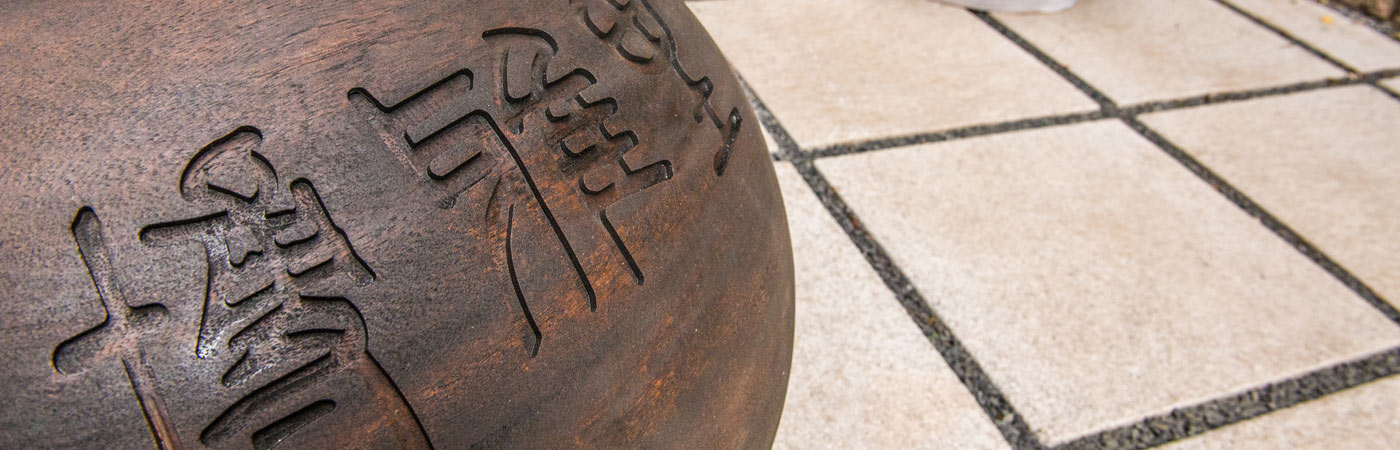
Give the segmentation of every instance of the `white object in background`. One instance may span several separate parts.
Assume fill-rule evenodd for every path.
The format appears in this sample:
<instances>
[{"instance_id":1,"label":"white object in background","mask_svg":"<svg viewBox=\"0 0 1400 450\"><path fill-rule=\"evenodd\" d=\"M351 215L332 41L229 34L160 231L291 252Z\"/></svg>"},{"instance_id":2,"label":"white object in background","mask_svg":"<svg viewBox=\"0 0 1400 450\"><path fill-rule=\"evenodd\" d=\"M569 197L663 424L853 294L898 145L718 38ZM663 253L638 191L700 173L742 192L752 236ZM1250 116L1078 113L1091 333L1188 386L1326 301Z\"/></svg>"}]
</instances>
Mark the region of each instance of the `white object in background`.
<instances>
[{"instance_id":1,"label":"white object in background","mask_svg":"<svg viewBox=\"0 0 1400 450\"><path fill-rule=\"evenodd\" d=\"M991 11L1024 12L1042 12L1047 13L1065 10L1074 4L1076 0L942 0L943 2L960 5L973 9Z\"/></svg>"}]
</instances>

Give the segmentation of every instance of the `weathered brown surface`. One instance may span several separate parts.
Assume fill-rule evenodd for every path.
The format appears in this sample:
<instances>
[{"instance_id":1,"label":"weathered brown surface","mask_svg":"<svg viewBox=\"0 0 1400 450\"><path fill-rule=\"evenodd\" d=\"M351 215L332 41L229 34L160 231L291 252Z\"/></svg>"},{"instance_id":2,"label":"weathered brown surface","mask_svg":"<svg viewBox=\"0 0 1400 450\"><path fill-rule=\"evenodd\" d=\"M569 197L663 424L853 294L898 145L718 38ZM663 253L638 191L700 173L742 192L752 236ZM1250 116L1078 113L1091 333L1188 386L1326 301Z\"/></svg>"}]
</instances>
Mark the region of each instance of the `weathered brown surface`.
<instances>
[{"instance_id":1,"label":"weathered brown surface","mask_svg":"<svg viewBox=\"0 0 1400 450\"><path fill-rule=\"evenodd\" d=\"M778 188L758 127L736 80L704 31L679 2L662 0L517 0L489 2L16 2L0 18L0 322L0 448L112 448L758 448L770 445L782 405L791 348L793 299L791 251Z\"/></svg>"},{"instance_id":2,"label":"weathered brown surface","mask_svg":"<svg viewBox=\"0 0 1400 450\"><path fill-rule=\"evenodd\" d=\"M1374 17L1384 20L1388 20L1393 23L1400 24L1400 14L1397 14L1397 7L1400 7L1400 0L1336 0L1344 4L1359 9Z\"/></svg>"}]
</instances>

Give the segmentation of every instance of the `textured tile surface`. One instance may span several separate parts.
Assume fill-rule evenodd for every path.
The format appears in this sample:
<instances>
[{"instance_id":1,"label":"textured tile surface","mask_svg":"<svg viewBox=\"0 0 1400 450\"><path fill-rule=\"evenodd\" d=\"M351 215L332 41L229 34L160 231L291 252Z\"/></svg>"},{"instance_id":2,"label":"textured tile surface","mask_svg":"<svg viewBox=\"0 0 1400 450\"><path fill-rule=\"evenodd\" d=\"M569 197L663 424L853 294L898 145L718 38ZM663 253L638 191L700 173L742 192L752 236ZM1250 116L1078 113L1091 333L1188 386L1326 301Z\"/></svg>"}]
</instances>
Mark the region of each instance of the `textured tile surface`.
<instances>
[{"instance_id":1,"label":"textured tile surface","mask_svg":"<svg viewBox=\"0 0 1400 450\"><path fill-rule=\"evenodd\" d=\"M1065 12L1048 15L1000 14L996 17L1088 82L1121 104L1263 87L1342 76L1344 72L1212 0L1083 0Z\"/></svg>"},{"instance_id":2,"label":"textured tile surface","mask_svg":"<svg viewBox=\"0 0 1400 450\"><path fill-rule=\"evenodd\" d=\"M1198 436L1166 447L1173 450L1201 450L1253 448L1298 449L1387 449L1400 448L1400 401L1400 377L1393 377L1348 390Z\"/></svg>"},{"instance_id":3,"label":"textured tile surface","mask_svg":"<svg viewBox=\"0 0 1400 450\"><path fill-rule=\"evenodd\" d=\"M1116 426L1374 352L1400 342L1400 329L1331 277L1155 147L1118 122L1108 121L1034 130L819 160L820 168L1030 424L1047 444L1054 445L1084 434Z\"/></svg>"},{"instance_id":4,"label":"textured tile surface","mask_svg":"<svg viewBox=\"0 0 1400 450\"><path fill-rule=\"evenodd\" d=\"M1400 103L1369 86L1353 86L1148 115L1142 120L1201 161L1334 259L1377 292L1392 301L1400 299L1400 124Z\"/></svg>"},{"instance_id":5,"label":"textured tile surface","mask_svg":"<svg viewBox=\"0 0 1400 450\"><path fill-rule=\"evenodd\" d=\"M770 0L766 1L708 1L689 4L739 72L804 148L857 140L932 131L969 125L1097 109L1095 104L1062 79L965 10L926 0Z\"/></svg>"},{"instance_id":6,"label":"textured tile surface","mask_svg":"<svg viewBox=\"0 0 1400 450\"><path fill-rule=\"evenodd\" d=\"M794 244L797 296L794 360L788 393L775 448L811 449L898 448L992 449L1008 448L998 432L901 306L792 167L779 162L779 174Z\"/></svg>"},{"instance_id":7,"label":"textured tile surface","mask_svg":"<svg viewBox=\"0 0 1400 450\"><path fill-rule=\"evenodd\" d=\"M1359 70L1370 71L1400 67L1400 43L1311 0L1229 0L1230 2L1329 55Z\"/></svg>"}]
</instances>

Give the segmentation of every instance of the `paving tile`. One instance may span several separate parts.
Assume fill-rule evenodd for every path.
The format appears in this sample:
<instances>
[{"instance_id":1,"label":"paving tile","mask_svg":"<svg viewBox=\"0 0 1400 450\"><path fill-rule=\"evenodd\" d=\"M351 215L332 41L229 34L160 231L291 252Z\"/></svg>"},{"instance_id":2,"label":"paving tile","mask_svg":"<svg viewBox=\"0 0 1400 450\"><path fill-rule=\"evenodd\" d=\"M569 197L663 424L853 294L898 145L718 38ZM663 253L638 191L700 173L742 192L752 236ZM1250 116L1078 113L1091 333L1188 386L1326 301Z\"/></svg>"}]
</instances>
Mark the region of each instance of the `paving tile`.
<instances>
[{"instance_id":1,"label":"paving tile","mask_svg":"<svg viewBox=\"0 0 1400 450\"><path fill-rule=\"evenodd\" d=\"M809 148L828 144L933 131L976 124L1098 109L1094 102L965 10L926 0L769 0L765 1L708 1L689 4L736 68L802 147Z\"/></svg>"},{"instance_id":2,"label":"paving tile","mask_svg":"<svg viewBox=\"0 0 1400 450\"><path fill-rule=\"evenodd\" d=\"M1369 86L1352 86L1143 116L1143 121L1184 149L1341 264L1383 297L1400 301L1400 126L1400 103Z\"/></svg>"},{"instance_id":3,"label":"paving tile","mask_svg":"<svg viewBox=\"0 0 1400 450\"><path fill-rule=\"evenodd\" d=\"M1062 13L1044 15L1000 14L996 17L1062 64L1120 104L1127 104L1286 84L1342 76L1344 72L1242 16L1211 0L1084 0Z\"/></svg>"},{"instance_id":4,"label":"paving tile","mask_svg":"<svg viewBox=\"0 0 1400 450\"><path fill-rule=\"evenodd\" d=\"M1392 78L1390 79L1381 81L1380 84L1388 88L1395 93L1400 94L1400 78Z\"/></svg>"},{"instance_id":5,"label":"paving tile","mask_svg":"<svg viewBox=\"0 0 1400 450\"><path fill-rule=\"evenodd\" d=\"M1005 449L1006 443L963 386L793 168L788 163L779 163L778 171L793 240L796 274L795 344L791 377L775 448L814 449L890 448Z\"/></svg>"},{"instance_id":6,"label":"paving tile","mask_svg":"<svg viewBox=\"0 0 1400 450\"><path fill-rule=\"evenodd\" d=\"M1386 379L1351 389L1181 441L1165 447L1174 450L1199 450L1251 448L1268 449L1373 449L1400 448L1400 398L1400 376Z\"/></svg>"},{"instance_id":7,"label":"paving tile","mask_svg":"<svg viewBox=\"0 0 1400 450\"><path fill-rule=\"evenodd\" d=\"M818 160L818 167L910 278L1040 437L1051 445L1161 413L1373 353L1400 342L1400 330L1356 295L1121 122L1103 121L982 137Z\"/></svg>"},{"instance_id":8,"label":"paving tile","mask_svg":"<svg viewBox=\"0 0 1400 450\"><path fill-rule=\"evenodd\" d=\"M1340 15L1334 11L1311 0L1230 0L1228 1L1335 58L1361 71L1371 71L1394 68L1400 68L1400 43L1362 24Z\"/></svg>"},{"instance_id":9,"label":"paving tile","mask_svg":"<svg viewBox=\"0 0 1400 450\"><path fill-rule=\"evenodd\" d=\"M781 153L777 143L772 137L765 127L760 126L765 143L768 149L771 154L776 154Z\"/></svg>"}]
</instances>

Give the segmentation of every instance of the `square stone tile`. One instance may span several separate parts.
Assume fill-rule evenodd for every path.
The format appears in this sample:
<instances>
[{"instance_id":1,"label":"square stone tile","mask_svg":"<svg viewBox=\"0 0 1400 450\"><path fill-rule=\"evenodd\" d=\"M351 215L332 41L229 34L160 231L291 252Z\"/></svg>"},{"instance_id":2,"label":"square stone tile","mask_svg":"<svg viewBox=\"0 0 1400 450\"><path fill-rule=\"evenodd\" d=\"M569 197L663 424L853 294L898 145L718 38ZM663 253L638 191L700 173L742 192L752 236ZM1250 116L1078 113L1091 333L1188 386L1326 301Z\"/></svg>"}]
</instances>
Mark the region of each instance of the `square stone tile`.
<instances>
[{"instance_id":1,"label":"square stone tile","mask_svg":"<svg viewBox=\"0 0 1400 450\"><path fill-rule=\"evenodd\" d=\"M1296 449L1389 449L1400 448L1400 401L1400 377L1392 377L1344 391L1174 443L1165 447L1174 450L1199 450L1253 448Z\"/></svg>"},{"instance_id":2,"label":"square stone tile","mask_svg":"<svg viewBox=\"0 0 1400 450\"><path fill-rule=\"evenodd\" d=\"M1098 109L1096 103L965 10L929 0L739 0L696 2L689 4L735 67L803 148L853 141L933 131L984 123Z\"/></svg>"},{"instance_id":3,"label":"square stone tile","mask_svg":"<svg viewBox=\"0 0 1400 450\"><path fill-rule=\"evenodd\" d=\"M1228 0L1230 2L1329 55L1361 71L1373 71L1400 67L1400 43L1358 22L1353 21L1311 0Z\"/></svg>"},{"instance_id":4,"label":"square stone tile","mask_svg":"<svg viewBox=\"0 0 1400 450\"><path fill-rule=\"evenodd\" d=\"M759 126L761 131L766 145L771 155L772 154L778 154L780 151L778 145L769 132L768 132L766 127Z\"/></svg>"},{"instance_id":5,"label":"square stone tile","mask_svg":"<svg viewBox=\"0 0 1400 450\"><path fill-rule=\"evenodd\" d=\"M1041 438L1050 445L1291 376L1372 353L1400 342L1400 328L1157 148L1117 121L1105 121L1003 134L818 160L818 165L849 204Z\"/></svg>"},{"instance_id":6,"label":"square stone tile","mask_svg":"<svg viewBox=\"0 0 1400 450\"><path fill-rule=\"evenodd\" d=\"M1383 80L1379 83L1392 91L1400 94L1400 78L1391 78L1386 80Z\"/></svg>"},{"instance_id":7,"label":"square stone tile","mask_svg":"<svg viewBox=\"0 0 1400 450\"><path fill-rule=\"evenodd\" d=\"M1370 86L1352 86L1148 115L1141 119L1235 186L1363 281L1384 298L1400 301L1400 103Z\"/></svg>"},{"instance_id":8,"label":"square stone tile","mask_svg":"<svg viewBox=\"0 0 1400 450\"><path fill-rule=\"evenodd\" d=\"M996 14L997 18L1092 85L1120 104L1125 104L1279 85L1341 76L1346 73L1212 0L1083 0L1062 13L1044 15Z\"/></svg>"},{"instance_id":9,"label":"square stone tile","mask_svg":"<svg viewBox=\"0 0 1400 450\"><path fill-rule=\"evenodd\" d=\"M778 163L778 174L793 240L796 271L796 304L794 358L787 398L774 447L782 449L927 448L954 449L1005 449L1008 445L933 347L793 168L788 163Z\"/></svg>"}]
</instances>

